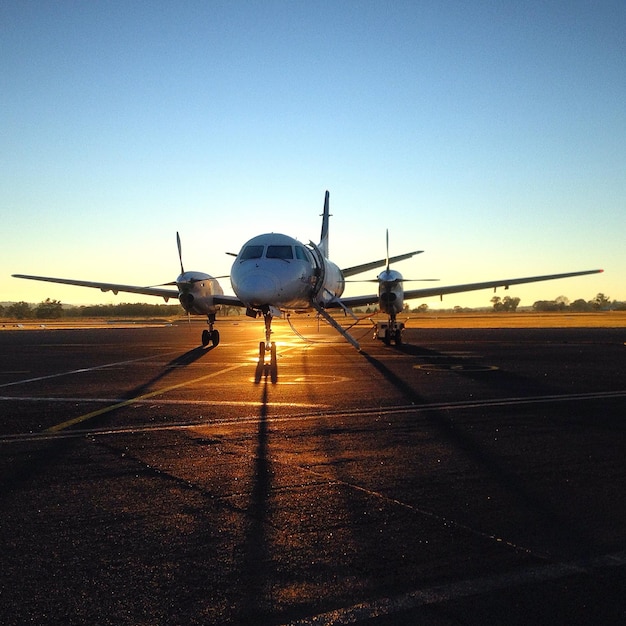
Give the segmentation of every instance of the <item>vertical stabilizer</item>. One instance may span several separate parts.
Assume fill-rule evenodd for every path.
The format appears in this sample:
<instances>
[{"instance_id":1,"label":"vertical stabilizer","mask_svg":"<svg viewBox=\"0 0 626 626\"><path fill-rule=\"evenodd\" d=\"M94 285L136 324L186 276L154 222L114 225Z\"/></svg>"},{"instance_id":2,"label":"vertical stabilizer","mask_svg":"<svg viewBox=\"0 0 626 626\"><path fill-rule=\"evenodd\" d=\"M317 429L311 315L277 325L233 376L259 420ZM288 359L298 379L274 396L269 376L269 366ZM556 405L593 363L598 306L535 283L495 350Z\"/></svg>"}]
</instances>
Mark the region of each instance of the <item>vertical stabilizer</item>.
<instances>
[{"instance_id":1,"label":"vertical stabilizer","mask_svg":"<svg viewBox=\"0 0 626 626\"><path fill-rule=\"evenodd\" d=\"M322 253L325 258L329 258L329 245L328 241L329 237L329 192L327 189L325 196L324 207L322 217L323 217L320 241L318 247Z\"/></svg>"}]
</instances>

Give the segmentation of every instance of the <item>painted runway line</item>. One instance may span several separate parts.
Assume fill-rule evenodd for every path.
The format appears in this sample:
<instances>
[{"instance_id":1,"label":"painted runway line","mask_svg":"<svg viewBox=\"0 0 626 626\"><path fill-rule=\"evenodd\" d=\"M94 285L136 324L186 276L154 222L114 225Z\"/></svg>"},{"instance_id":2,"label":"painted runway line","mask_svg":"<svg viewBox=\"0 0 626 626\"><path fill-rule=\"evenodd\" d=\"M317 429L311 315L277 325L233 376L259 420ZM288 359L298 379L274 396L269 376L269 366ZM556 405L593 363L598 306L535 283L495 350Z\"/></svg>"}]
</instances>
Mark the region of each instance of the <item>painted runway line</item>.
<instances>
[{"instance_id":1,"label":"painted runway line","mask_svg":"<svg viewBox=\"0 0 626 626\"><path fill-rule=\"evenodd\" d=\"M311 406L320 409L316 411L279 416L266 416L265 420L267 424L294 421L309 421L321 419L357 416L385 416L401 414L440 411L470 410L483 408L582 401L591 401L626 398L626 390L526 397L499 398L484 400L434 403L419 405L405 405L330 411L323 405L316 404L278 403L255 401L223 401L218 403L224 406L249 406L253 408L265 406L307 408ZM184 382L133 398L124 400L79 398L51 398L8 396L0 396L0 401L25 402L114 402L110 406L67 421L40 432L0 435L0 443L48 438L73 425L86 421L90 418L125 406L152 403L152 398L178 388L217 376L222 372L216 372L206 376ZM184 429L216 426L258 424L258 414L233 418L216 418L209 421L202 419L191 423L155 425L151 424L143 426L139 424L125 429L125 431L139 433L144 431L169 430L176 428ZM113 429L83 429L71 431L64 436L75 436L115 434L121 431ZM158 403L172 405L197 405L218 404L213 400L170 400L161 398ZM230 369L235 369L244 365L236 365Z\"/></svg>"},{"instance_id":2,"label":"painted runway line","mask_svg":"<svg viewBox=\"0 0 626 626\"><path fill-rule=\"evenodd\" d=\"M464 580L448 584L429 587L393 597L377 599L295 621L289 622L287 626L318 626L343 625L390 615L404 611L414 610L423 606L439 604L460 599L508 589L525 584L536 584L579 574L587 574L599 569L626 566L626 550L593 558L586 563L566 562L534 566L490 576Z\"/></svg>"}]
</instances>

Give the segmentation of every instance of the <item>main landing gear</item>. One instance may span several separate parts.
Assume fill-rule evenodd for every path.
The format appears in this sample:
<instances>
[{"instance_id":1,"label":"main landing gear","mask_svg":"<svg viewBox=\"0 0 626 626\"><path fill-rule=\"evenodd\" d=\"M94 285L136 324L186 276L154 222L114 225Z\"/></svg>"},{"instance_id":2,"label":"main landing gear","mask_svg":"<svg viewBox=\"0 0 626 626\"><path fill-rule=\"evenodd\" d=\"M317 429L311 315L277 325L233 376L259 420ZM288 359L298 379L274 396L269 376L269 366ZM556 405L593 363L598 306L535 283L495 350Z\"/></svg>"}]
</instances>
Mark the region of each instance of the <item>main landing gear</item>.
<instances>
[{"instance_id":1,"label":"main landing gear","mask_svg":"<svg viewBox=\"0 0 626 626\"><path fill-rule=\"evenodd\" d=\"M212 343L213 347L215 347L219 344L220 338L219 331L216 329L214 329L214 325L216 318L216 314L212 313L208 315L207 325L209 325L209 329L203 330L202 335L202 346L205 347Z\"/></svg>"},{"instance_id":2,"label":"main landing gear","mask_svg":"<svg viewBox=\"0 0 626 626\"><path fill-rule=\"evenodd\" d=\"M402 334L404 329L404 323L396 321L394 317L385 322L377 322L374 337L376 339L381 339L386 345L390 345L393 341L397 347L402 344L403 340Z\"/></svg>"}]
</instances>

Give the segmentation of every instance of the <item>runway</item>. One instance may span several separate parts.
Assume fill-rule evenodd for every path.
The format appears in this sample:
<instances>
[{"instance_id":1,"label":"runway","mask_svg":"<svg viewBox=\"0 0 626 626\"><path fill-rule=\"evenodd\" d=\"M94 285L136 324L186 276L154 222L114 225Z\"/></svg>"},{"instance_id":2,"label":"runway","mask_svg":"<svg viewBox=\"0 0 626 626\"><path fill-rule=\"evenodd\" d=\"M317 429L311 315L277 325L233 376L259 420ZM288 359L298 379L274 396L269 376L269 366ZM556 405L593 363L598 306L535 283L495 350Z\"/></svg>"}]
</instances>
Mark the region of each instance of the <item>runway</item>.
<instances>
[{"instance_id":1,"label":"runway","mask_svg":"<svg viewBox=\"0 0 626 626\"><path fill-rule=\"evenodd\" d=\"M626 348L625 328L407 329L404 346L384 346L365 323L352 329L361 343L361 353L313 318L295 318L296 335L285 321L274 321L277 370L257 364L263 323L240 318L220 319L221 344L209 350L197 347L203 324L0 332L0 446L2 543L0 555L0 624L276 624L522 624L623 623L626 619L626 464Z\"/></svg>"}]
</instances>

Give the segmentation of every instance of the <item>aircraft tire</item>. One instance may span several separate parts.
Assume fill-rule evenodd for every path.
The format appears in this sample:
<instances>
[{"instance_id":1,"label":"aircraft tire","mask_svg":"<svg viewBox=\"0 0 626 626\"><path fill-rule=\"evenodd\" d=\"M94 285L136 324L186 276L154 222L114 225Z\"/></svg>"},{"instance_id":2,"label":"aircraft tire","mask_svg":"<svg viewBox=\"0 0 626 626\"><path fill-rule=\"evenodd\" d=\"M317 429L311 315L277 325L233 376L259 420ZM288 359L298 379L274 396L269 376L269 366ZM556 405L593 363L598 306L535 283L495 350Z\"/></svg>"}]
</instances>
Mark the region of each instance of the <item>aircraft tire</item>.
<instances>
[{"instance_id":1,"label":"aircraft tire","mask_svg":"<svg viewBox=\"0 0 626 626\"><path fill-rule=\"evenodd\" d=\"M202 346L205 347L210 343L211 339L211 334L206 328L202 333Z\"/></svg>"},{"instance_id":2,"label":"aircraft tire","mask_svg":"<svg viewBox=\"0 0 626 626\"><path fill-rule=\"evenodd\" d=\"M263 361L265 357L265 354L266 346L264 341L261 341L259 345L259 361Z\"/></svg>"},{"instance_id":3,"label":"aircraft tire","mask_svg":"<svg viewBox=\"0 0 626 626\"><path fill-rule=\"evenodd\" d=\"M214 347L216 347L219 343L220 339L220 335L218 330L216 329L210 333L211 335L211 340Z\"/></svg>"}]
</instances>

